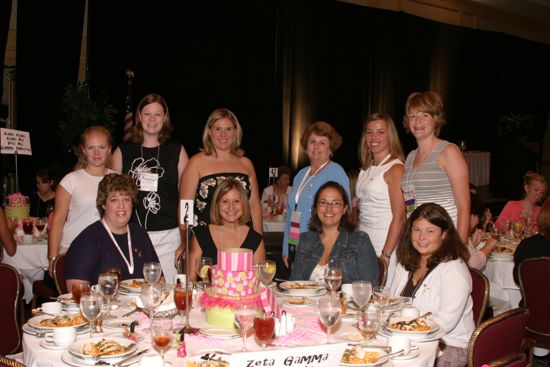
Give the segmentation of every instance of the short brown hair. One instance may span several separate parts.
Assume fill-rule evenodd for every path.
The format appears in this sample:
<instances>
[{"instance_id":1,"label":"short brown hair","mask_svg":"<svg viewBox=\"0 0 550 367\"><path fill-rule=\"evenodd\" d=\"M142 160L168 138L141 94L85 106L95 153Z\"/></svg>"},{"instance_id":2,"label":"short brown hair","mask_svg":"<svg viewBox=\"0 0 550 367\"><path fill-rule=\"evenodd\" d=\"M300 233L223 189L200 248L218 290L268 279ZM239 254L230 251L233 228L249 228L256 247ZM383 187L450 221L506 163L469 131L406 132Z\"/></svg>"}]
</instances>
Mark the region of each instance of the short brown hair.
<instances>
[{"instance_id":1,"label":"short brown hair","mask_svg":"<svg viewBox=\"0 0 550 367\"><path fill-rule=\"evenodd\" d=\"M439 94L429 91L427 92L416 92L411 94L406 101L404 121L403 122L406 131L410 132L409 125L409 116L411 111L415 110L430 114L433 118L435 122L435 135L438 136L443 125L446 124L444 108L443 102Z\"/></svg>"},{"instance_id":2,"label":"short brown hair","mask_svg":"<svg viewBox=\"0 0 550 367\"><path fill-rule=\"evenodd\" d=\"M141 121L141 112L145 106L154 103L159 103L162 107L164 111L165 115L165 120L159 133L158 139L160 144L164 143L165 141L169 139L173 128L167 104L163 97L155 93L151 93L142 98L138 105L137 110L137 119L136 123L133 128L131 138L133 143L139 144L143 144L143 127Z\"/></svg>"},{"instance_id":3,"label":"short brown hair","mask_svg":"<svg viewBox=\"0 0 550 367\"><path fill-rule=\"evenodd\" d=\"M314 202L311 211L312 213L309 224L309 230L314 231L320 231L322 228L322 224L316 213L317 206L319 197L323 190L330 188L334 189L338 191L342 197L343 202L346 207L347 205L347 210L344 211L341 219L339 225L339 230L341 231L352 232L355 228L355 227L351 220L350 211L350 207L347 194L343 186L338 183L334 181L329 181L320 186L314 197Z\"/></svg>"},{"instance_id":4,"label":"short brown hair","mask_svg":"<svg viewBox=\"0 0 550 367\"><path fill-rule=\"evenodd\" d=\"M98 191L96 201L96 206L102 218L105 213L104 206L110 193L116 192L129 195L131 198L133 207L135 207L137 203L137 187L132 178L129 175L114 173L106 174L98 186Z\"/></svg>"},{"instance_id":5,"label":"short brown hair","mask_svg":"<svg viewBox=\"0 0 550 367\"><path fill-rule=\"evenodd\" d=\"M211 138L209 134L209 129L219 120L225 118L229 119L233 124L234 128L236 129L236 133L231 146L231 153L241 157L244 153L243 149L240 147L242 139L243 132L240 124L236 116L233 112L226 108L218 108L211 113L208 118L203 130L202 139L203 147L201 150L207 155L216 154Z\"/></svg>"},{"instance_id":6,"label":"short brown hair","mask_svg":"<svg viewBox=\"0 0 550 367\"><path fill-rule=\"evenodd\" d=\"M538 228L540 234L546 238L550 240L550 197L544 201L538 217L536 221Z\"/></svg>"},{"instance_id":7,"label":"short brown hair","mask_svg":"<svg viewBox=\"0 0 550 367\"><path fill-rule=\"evenodd\" d=\"M239 180L232 178L228 178L218 182L218 185L213 195L210 207L210 215L211 223L215 225L223 225L223 221L219 209L219 203L223 197L226 194L233 189L235 189L239 192L243 211L241 216L239 219L238 224L247 224L250 220L250 207L247 193L242 184Z\"/></svg>"},{"instance_id":8,"label":"short brown hair","mask_svg":"<svg viewBox=\"0 0 550 367\"><path fill-rule=\"evenodd\" d=\"M340 134L329 124L325 122L319 121L309 126L306 130L302 135L300 142L303 148L307 150L308 141L312 133L317 134L315 135L326 137L329 139L330 147L330 151L333 153L341 146L342 142L342 138Z\"/></svg>"}]
</instances>

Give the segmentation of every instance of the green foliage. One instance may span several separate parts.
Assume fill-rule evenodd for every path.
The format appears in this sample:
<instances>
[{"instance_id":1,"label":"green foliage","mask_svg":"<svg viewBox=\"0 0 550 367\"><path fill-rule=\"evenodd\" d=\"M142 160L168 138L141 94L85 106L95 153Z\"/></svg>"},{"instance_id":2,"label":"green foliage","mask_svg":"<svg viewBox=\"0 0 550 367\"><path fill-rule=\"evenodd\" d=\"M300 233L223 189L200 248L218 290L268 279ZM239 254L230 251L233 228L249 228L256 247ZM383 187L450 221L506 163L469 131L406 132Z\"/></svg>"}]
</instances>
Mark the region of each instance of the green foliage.
<instances>
[{"instance_id":1,"label":"green foliage","mask_svg":"<svg viewBox=\"0 0 550 367\"><path fill-rule=\"evenodd\" d=\"M528 135L532 131L535 124L535 118L532 114L527 115L519 113L513 113L512 112L505 114L501 115L498 122L497 121L498 132L500 136L510 135L523 136Z\"/></svg>"},{"instance_id":2,"label":"green foliage","mask_svg":"<svg viewBox=\"0 0 550 367\"><path fill-rule=\"evenodd\" d=\"M108 96L102 91L96 99L89 96L87 86L80 82L76 85L69 85L65 87L64 93L61 104L62 119L58 124L58 131L61 147L65 151L69 152L80 143L80 136L87 127L93 125L101 125L106 127L113 135L116 124L113 117L117 111L108 101Z\"/></svg>"}]
</instances>

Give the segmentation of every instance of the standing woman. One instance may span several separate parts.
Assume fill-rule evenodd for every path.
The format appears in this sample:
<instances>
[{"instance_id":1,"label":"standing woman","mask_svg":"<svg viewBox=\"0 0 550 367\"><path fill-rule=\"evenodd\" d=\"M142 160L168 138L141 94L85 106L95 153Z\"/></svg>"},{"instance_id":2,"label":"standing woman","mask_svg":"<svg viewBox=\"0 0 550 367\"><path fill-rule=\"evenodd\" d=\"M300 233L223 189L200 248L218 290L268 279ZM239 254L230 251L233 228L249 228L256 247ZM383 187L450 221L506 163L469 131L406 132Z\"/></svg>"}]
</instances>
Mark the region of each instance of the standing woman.
<instances>
[{"instance_id":1,"label":"standing woman","mask_svg":"<svg viewBox=\"0 0 550 367\"><path fill-rule=\"evenodd\" d=\"M104 126L90 126L81 134L81 143L77 149L78 161L73 171L65 176L60 182L56 191L55 207L48 237L48 246L49 274L52 275L53 262L59 253L65 253L72 242L81 231L92 223L100 219L95 203L99 183L105 175L111 172L107 167L111 154L110 132Z\"/></svg>"},{"instance_id":2,"label":"standing woman","mask_svg":"<svg viewBox=\"0 0 550 367\"><path fill-rule=\"evenodd\" d=\"M172 125L167 104L163 97L157 94L149 94L142 99L138 105L136 114L137 122L133 129L131 138L133 142L124 144L115 150L113 157L113 168L116 172L127 174L133 178L138 188L138 198L132 218L132 222L141 226L147 231L159 258L165 278L168 283L172 282L176 273L175 258L175 253L181 242L178 217L179 180L188 162L188 156L183 146L179 143L170 139Z\"/></svg>"},{"instance_id":3,"label":"standing woman","mask_svg":"<svg viewBox=\"0 0 550 367\"><path fill-rule=\"evenodd\" d=\"M334 181L344 187L348 198L347 202L350 202L349 179L342 167L331 160L332 154L342 145L342 139L339 133L329 124L325 122L316 122L307 129L302 136L300 142L311 164L301 169L297 174L293 182L292 189L288 197L288 213L285 225L283 242L282 259L285 265L289 268L289 253L294 254L300 233L307 232L314 202L314 197L320 187L328 181ZM291 250L288 241L293 242Z\"/></svg>"},{"instance_id":4,"label":"standing woman","mask_svg":"<svg viewBox=\"0 0 550 367\"><path fill-rule=\"evenodd\" d=\"M404 172L403 159L404 157L393 119L387 114L383 113L372 113L364 123L360 149L360 157L362 168L359 174L356 190L359 212L359 230L366 232L369 236L377 255L389 266L387 283L391 283L396 264L395 249L402 229L405 222L405 209L401 185Z\"/></svg>"},{"instance_id":5,"label":"standing woman","mask_svg":"<svg viewBox=\"0 0 550 367\"><path fill-rule=\"evenodd\" d=\"M408 97L405 108L404 126L415 138L419 148L410 152L405 163L405 172L401 185L409 215L417 207L423 203L434 202L442 206L448 213L452 219L463 243L467 242L469 227L469 182L467 165L458 147L444 140L438 138L441 127L446 123L442 98L436 92L415 92Z\"/></svg>"}]
</instances>

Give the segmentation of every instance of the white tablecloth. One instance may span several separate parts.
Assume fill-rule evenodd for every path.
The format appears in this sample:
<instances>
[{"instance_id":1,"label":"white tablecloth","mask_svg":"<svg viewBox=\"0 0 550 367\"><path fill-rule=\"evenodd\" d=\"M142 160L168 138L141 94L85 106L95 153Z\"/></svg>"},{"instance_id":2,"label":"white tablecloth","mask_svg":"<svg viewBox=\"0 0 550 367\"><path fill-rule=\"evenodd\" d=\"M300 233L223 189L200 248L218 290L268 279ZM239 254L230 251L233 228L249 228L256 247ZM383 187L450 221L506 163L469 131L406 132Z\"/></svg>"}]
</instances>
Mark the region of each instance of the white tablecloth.
<instances>
[{"instance_id":1,"label":"white tablecloth","mask_svg":"<svg viewBox=\"0 0 550 367\"><path fill-rule=\"evenodd\" d=\"M266 232L283 232L284 230L284 221L274 221L264 218L263 223L263 231Z\"/></svg>"},{"instance_id":2,"label":"white tablecloth","mask_svg":"<svg viewBox=\"0 0 550 367\"><path fill-rule=\"evenodd\" d=\"M43 280L44 272L48 268L47 251L47 240L42 240L31 244L26 244L18 243L16 253L12 258L4 252L3 262L12 266L18 270L21 276L22 282L24 286L24 298L28 304L33 298L32 285L35 280Z\"/></svg>"},{"instance_id":3,"label":"white tablecloth","mask_svg":"<svg viewBox=\"0 0 550 367\"><path fill-rule=\"evenodd\" d=\"M491 296L490 302L494 309L496 315L509 309L518 307L521 297L521 293L518 285L514 282L513 273L514 264L513 260L495 260L490 258L484 271L490 282L491 291L490 298Z\"/></svg>"},{"instance_id":4,"label":"white tablecloth","mask_svg":"<svg viewBox=\"0 0 550 367\"><path fill-rule=\"evenodd\" d=\"M490 179L490 152L468 151L464 151L463 155L467 163L469 171L469 182L477 186L482 186L489 185Z\"/></svg>"}]
</instances>

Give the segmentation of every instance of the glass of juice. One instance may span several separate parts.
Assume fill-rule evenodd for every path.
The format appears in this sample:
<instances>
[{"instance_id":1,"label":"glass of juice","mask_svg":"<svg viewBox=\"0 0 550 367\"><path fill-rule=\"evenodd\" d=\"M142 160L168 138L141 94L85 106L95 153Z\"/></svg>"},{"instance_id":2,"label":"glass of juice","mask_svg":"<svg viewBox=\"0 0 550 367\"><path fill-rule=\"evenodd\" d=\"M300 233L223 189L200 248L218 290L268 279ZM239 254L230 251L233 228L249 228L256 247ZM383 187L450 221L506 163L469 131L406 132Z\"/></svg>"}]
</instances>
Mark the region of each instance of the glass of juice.
<instances>
[{"instance_id":1,"label":"glass of juice","mask_svg":"<svg viewBox=\"0 0 550 367\"><path fill-rule=\"evenodd\" d=\"M271 339L274 333L275 321L273 316L256 316L254 319L254 323L253 325L256 336L262 347L262 350L265 351L266 345Z\"/></svg>"}]
</instances>

